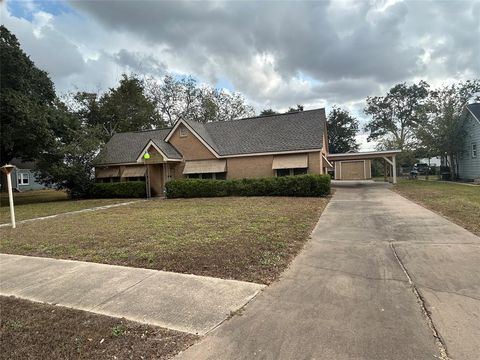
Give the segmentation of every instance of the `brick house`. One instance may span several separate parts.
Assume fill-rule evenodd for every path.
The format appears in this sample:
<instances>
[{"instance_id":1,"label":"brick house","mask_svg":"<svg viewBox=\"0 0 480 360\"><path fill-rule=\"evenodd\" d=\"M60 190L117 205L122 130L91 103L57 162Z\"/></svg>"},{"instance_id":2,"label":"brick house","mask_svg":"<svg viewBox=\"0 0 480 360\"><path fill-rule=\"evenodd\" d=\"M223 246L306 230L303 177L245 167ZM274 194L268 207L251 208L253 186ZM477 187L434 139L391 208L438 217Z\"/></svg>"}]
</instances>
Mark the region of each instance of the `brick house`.
<instances>
[{"instance_id":1,"label":"brick house","mask_svg":"<svg viewBox=\"0 0 480 360\"><path fill-rule=\"evenodd\" d=\"M115 134L96 158L95 173L98 182L107 182L141 180L148 176L153 197L163 195L165 183L172 179L182 178L227 179L292 175L311 173L324 175L332 166L327 159L328 148L325 109L305 111L221 122L212 122L204 124L189 120L179 120L172 128L155 130L121 133Z\"/></svg>"}]
</instances>

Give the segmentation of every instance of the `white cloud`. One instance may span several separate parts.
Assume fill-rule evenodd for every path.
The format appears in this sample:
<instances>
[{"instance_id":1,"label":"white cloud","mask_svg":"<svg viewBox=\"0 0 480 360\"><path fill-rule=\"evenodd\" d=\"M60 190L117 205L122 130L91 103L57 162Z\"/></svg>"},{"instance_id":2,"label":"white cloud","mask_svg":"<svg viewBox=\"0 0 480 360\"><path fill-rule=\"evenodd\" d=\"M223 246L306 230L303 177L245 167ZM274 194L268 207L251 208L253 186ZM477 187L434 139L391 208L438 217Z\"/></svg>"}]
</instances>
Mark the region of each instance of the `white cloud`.
<instances>
[{"instance_id":1,"label":"white cloud","mask_svg":"<svg viewBox=\"0 0 480 360\"><path fill-rule=\"evenodd\" d=\"M39 2L21 3L31 14L29 20L9 13L5 2L1 4L3 22L19 39L24 49L39 66L49 72L59 92L77 89L95 91L114 86L124 71L159 77L167 71L179 74L191 74L201 82L214 85L221 81L229 83L237 91L242 92L258 111L269 106L280 111L300 103L306 107L342 105L361 118L365 98L370 95L383 95L394 83L425 79L434 85L479 75L480 2L463 2L461 7L457 3L435 1L407 2L395 0L375 1L289 2L137 2L132 0L113 3L106 1L75 1L61 4L70 10L52 13Z\"/></svg>"}]
</instances>

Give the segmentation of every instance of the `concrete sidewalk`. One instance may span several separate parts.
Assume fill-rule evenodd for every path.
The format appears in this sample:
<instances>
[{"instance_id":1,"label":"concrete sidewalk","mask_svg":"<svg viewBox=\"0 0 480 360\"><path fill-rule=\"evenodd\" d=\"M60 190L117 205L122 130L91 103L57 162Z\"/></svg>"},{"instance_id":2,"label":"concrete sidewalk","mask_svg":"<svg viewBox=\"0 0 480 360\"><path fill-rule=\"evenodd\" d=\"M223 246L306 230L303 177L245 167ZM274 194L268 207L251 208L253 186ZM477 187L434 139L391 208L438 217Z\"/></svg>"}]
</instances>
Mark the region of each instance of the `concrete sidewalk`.
<instances>
[{"instance_id":1,"label":"concrete sidewalk","mask_svg":"<svg viewBox=\"0 0 480 360\"><path fill-rule=\"evenodd\" d=\"M204 335L222 322L233 312L239 309L254 297L265 286L257 284L238 281L144 269L74 261L0 254L0 295L13 296L30 300L55 304L145 323L194 334Z\"/></svg>"},{"instance_id":2,"label":"concrete sidewalk","mask_svg":"<svg viewBox=\"0 0 480 360\"><path fill-rule=\"evenodd\" d=\"M477 359L480 346L480 238L426 209L409 201L388 189L388 184L373 183L350 183L337 187L336 192L320 219L311 239L280 280L269 287L245 308L241 315L234 317L209 334L200 342L178 355L177 359L246 359L329 359L343 360L358 359L380 360L447 359L447 354L453 359Z\"/></svg>"}]
</instances>

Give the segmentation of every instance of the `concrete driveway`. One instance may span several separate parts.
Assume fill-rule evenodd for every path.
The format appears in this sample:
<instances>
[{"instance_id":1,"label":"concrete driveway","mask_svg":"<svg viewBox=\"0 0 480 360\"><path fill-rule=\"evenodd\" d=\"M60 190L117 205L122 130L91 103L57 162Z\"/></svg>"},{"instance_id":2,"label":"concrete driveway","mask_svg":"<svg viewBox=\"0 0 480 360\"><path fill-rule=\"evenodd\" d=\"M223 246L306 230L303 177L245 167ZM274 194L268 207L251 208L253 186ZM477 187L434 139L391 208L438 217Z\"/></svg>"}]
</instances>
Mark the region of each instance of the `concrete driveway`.
<instances>
[{"instance_id":1,"label":"concrete driveway","mask_svg":"<svg viewBox=\"0 0 480 360\"><path fill-rule=\"evenodd\" d=\"M345 183L337 186L335 195L321 217L311 239L280 280L268 288L247 306L241 314L232 318L182 354L177 359L439 359L478 359L480 346L480 238L430 211L394 193L384 183Z\"/></svg>"}]
</instances>

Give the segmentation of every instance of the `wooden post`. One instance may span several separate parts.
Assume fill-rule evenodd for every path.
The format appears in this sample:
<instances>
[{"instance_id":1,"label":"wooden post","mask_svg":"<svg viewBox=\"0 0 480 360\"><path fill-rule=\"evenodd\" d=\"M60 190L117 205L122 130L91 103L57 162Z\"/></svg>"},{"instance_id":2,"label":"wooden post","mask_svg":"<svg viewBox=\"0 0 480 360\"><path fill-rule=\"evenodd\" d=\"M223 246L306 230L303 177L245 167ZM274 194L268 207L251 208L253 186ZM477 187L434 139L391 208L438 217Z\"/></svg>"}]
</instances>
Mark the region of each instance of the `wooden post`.
<instances>
[{"instance_id":1,"label":"wooden post","mask_svg":"<svg viewBox=\"0 0 480 360\"><path fill-rule=\"evenodd\" d=\"M8 194L9 200L10 212L12 228L16 228L15 214L14 210L13 193L12 187L11 174L15 166L7 164L7 165L2 166L2 171L6 174L7 182Z\"/></svg>"},{"instance_id":2,"label":"wooden post","mask_svg":"<svg viewBox=\"0 0 480 360\"><path fill-rule=\"evenodd\" d=\"M392 157L392 163L393 179L393 184L395 184L397 183L396 164L396 157L394 154Z\"/></svg>"},{"instance_id":3,"label":"wooden post","mask_svg":"<svg viewBox=\"0 0 480 360\"><path fill-rule=\"evenodd\" d=\"M384 182L387 182L387 162L384 158L383 163L384 161Z\"/></svg>"},{"instance_id":4,"label":"wooden post","mask_svg":"<svg viewBox=\"0 0 480 360\"><path fill-rule=\"evenodd\" d=\"M146 164L146 192L147 198L151 198L151 192L150 179L149 170L149 166L150 165Z\"/></svg>"}]
</instances>

